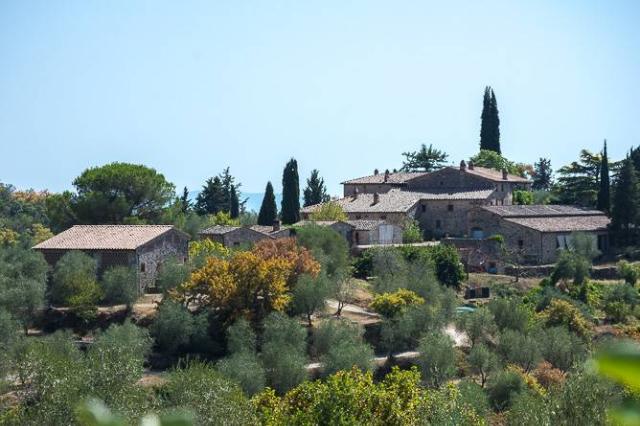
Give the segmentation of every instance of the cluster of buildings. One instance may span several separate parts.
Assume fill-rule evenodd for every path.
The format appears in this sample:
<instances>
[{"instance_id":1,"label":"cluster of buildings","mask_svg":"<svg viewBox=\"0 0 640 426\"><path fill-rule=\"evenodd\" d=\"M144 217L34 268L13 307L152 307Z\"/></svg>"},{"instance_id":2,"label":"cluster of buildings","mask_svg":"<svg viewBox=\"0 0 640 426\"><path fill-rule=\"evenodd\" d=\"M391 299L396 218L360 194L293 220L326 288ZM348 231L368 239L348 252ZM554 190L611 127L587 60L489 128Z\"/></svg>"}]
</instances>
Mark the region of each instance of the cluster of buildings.
<instances>
[{"instance_id":1,"label":"cluster of buildings","mask_svg":"<svg viewBox=\"0 0 640 426\"><path fill-rule=\"evenodd\" d=\"M516 255L520 264L547 264L555 261L560 250L568 248L574 231L590 235L595 248L605 253L609 246L608 226L610 222L605 213L595 210L563 205L513 205L513 195L515 190L529 190L531 185L527 179L501 171L475 166L462 161L458 167L448 167L429 173L379 173L343 182L344 197L330 201L341 206L348 219L343 221L321 221L316 224L333 228L354 248L402 243L402 232L408 221L417 221L426 239L437 239L457 246L468 266L490 271L499 270L506 252ZM123 265L133 267L138 273L140 292L153 283L164 261L170 257L187 260L189 236L169 225L77 225L33 247L43 254L49 264L54 265L67 251L80 250L93 256L97 261L99 274L110 266ZM229 247L248 245L264 239L295 237L295 227L281 227L278 221L271 226L215 226L202 231L198 237L211 239ZM302 208L302 221L295 225L305 225L321 204ZM504 245L496 250L497 235Z\"/></svg>"}]
</instances>

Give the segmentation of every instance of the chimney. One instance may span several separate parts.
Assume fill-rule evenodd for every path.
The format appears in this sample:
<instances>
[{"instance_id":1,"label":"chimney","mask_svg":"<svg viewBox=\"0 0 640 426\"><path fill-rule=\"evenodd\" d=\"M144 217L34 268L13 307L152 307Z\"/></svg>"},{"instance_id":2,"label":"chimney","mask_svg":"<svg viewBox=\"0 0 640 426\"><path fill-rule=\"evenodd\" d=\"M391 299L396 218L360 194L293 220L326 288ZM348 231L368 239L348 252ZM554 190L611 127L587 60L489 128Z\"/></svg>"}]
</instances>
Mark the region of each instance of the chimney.
<instances>
[{"instance_id":1,"label":"chimney","mask_svg":"<svg viewBox=\"0 0 640 426\"><path fill-rule=\"evenodd\" d=\"M275 219L273 223L273 232L276 232L280 230L281 229L281 225L280 220L276 219Z\"/></svg>"},{"instance_id":2,"label":"chimney","mask_svg":"<svg viewBox=\"0 0 640 426\"><path fill-rule=\"evenodd\" d=\"M502 171L502 178L503 180L507 180L508 179L508 175L507 170L503 168Z\"/></svg>"},{"instance_id":3,"label":"chimney","mask_svg":"<svg viewBox=\"0 0 640 426\"><path fill-rule=\"evenodd\" d=\"M474 168L474 166L473 161L470 160L468 164L468 168L469 170L473 170Z\"/></svg>"},{"instance_id":4,"label":"chimney","mask_svg":"<svg viewBox=\"0 0 640 426\"><path fill-rule=\"evenodd\" d=\"M379 194L376 192L374 192L373 197L373 205L375 205L379 203Z\"/></svg>"},{"instance_id":5,"label":"chimney","mask_svg":"<svg viewBox=\"0 0 640 426\"><path fill-rule=\"evenodd\" d=\"M379 173L379 171L376 167L376 169L374 169L374 175L376 175L376 177Z\"/></svg>"},{"instance_id":6,"label":"chimney","mask_svg":"<svg viewBox=\"0 0 640 426\"><path fill-rule=\"evenodd\" d=\"M388 180L390 173L388 169L385 172L384 179L385 184Z\"/></svg>"},{"instance_id":7,"label":"chimney","mask_svg":"<svg viewBox=\"0 0 640 426\"><path fill-rule=\"evenodd\" d=\"M466 164L464 160L461 160L460 165L460 171L463 171L463 173L466 169Z\"/></svg>"}]
</instances>

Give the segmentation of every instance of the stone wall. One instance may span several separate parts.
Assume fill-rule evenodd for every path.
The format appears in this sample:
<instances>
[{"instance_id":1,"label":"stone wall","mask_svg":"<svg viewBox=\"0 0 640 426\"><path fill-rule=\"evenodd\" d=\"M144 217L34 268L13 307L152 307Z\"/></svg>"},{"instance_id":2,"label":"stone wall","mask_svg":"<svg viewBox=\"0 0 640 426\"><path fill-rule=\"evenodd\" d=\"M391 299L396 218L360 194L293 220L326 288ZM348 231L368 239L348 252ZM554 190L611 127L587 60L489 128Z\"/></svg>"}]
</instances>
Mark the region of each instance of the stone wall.
<instances>
[{"instance_id":1,"label":"stone wall","mask_svg":"<svg viewBox=\"0 0 640 426\"><path fill-rule=\"evenodd\" d=\"M415 214L416 219L428 238L433 237L439 238L445 236L457 236L461 237L468 234L467 227L467 217L470 210L483 203L483 201L469 200L430 200L423 201L419 204Z\"/></svg>"},{"instance_id":2,"label":"stone wall","mask_svg":"<svg viewBox=\"0 0 640 426\"><path fill-rule=\"evenodd\" d=\"M252 244L256 242L270 237L267 235L251 229L243 227L241 227L223 234L203 234L199 237L203 239L210 239L221 244L226 247L230 248L243 246Z\"/></svg>"},{"instance_id":3,"label":"stone wall","mask_svg":"<svg viewBox=\"0 0 640 426\"><path fill-rule=\"evenodd\" d=\"M136 253L137 257L136 270L137 268L139 290L142 294L146 288L155 286L155 280L163 262L172 257L176 257L179 261L186 262L188 258L188 238L180 234L176 231L171 231L137 249Z\"/></svg>"}]
</instances>

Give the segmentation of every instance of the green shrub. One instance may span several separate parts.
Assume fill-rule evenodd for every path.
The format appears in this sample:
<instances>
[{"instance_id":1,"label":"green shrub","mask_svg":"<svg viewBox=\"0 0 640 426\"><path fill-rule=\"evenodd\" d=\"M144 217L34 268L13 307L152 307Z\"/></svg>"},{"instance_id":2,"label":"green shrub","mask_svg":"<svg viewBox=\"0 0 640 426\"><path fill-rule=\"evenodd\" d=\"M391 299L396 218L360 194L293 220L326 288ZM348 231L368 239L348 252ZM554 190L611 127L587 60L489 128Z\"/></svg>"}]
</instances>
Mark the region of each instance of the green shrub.
<instances>
[{"instance_id":1,"label":"green shrub","mask_svg":"<svg viewBox=\"0 0 640 426\"><path fill-rule=\"evenodd\" d=\"M511 329L523 332L527 329L532 313L528 307L522 303L524 302L517 298L498 298L491 301L488 306L495 319L496 324L500 330Z\"/></svg>"},{"instance_id":2,"label":"green shrub","mask_svg":"<svg viewBox=\"0 0 640 426\"><path fill-rule=\"evenodd\" d=\"M318 356L323 366L323 374L328 375L333 374L340 370L349 370L356 368L363 370L372 370L373 349L362 339L364 331L360 325L350 323L345 320L330 319L322 322L314 333L313 346L314 353Z\"/></svg>"},{"instance_id":3,"label":"green shrub","mask_svg":"<svg viewBox=\"0 0 640 426\"><path fill-rule=\"evenodd\" d=\"M251 352L239 352L232 355L221 360L216 366L219 372L226 377L239 384L243 390L247 395L251 396L263 390L266 385L266 380L265 371L256 354Z\"/></svg>"},{"instance_id":4,"label":"green shrub","mask_svg":"<svg viewBox=\"0 0 640 426\"><path fill-rule=\"evenodd\" d=\"M178 349L186 347L190 342L191 337L194 332L194 319L192 314L183 306L166 298L162 303L158 309L156 317L150 328L151 334L155 339L157 344L160 349L169 353L176 353Z\"/></svg>"},{"instance_id":5,"label":"green shrub","mask_svg":"<svg viewBox=\"0 0 640 426\"><path fill-rule=\"evenodd\" d=\"M172 257L163 262L156 279L156 286L158 290L165 294L188 280L191 272L189 265L183 262L176 257Z\"/></svg>"},{"instance_id":6,"label":"green shrub","mask_svg":"<svg viewBox=\"0 0 640 426\"><path fill-rule=\"evenodd\" d=\"M91 256L79 251L71 251L64 255L57 263L54 270L49 296L52 303L66 305L72 307L94 306L101 297L101 292L96 280L96 262Z\"/></svg>"},{"instance_id":7,"label":"green shrub","mask_svg":"<svg viewBox=\"0 0 640 426\"><path fill-rule=\"evenodd\" d=\"M161 407L167 411L188 410L196 415L196 424L209 425L241 425L256 424L257 420L252 405L243 393L240 387L225 378L211 366L205 363L195 361L191 361L184 367L173 370L167 377L167 383L160 387Z\"/></svg>"},{"instance_id":8,"label":"green shrub","mask_svg":"<svg viewBox=\"0 0 640 426\"><path fill-rule=\"evenodd\" d=\"M329 297L332 289L329 280L324 273L315 278L308 275L302 275L298 280L293 290L292 309L294 313L305 315L309 325L312 326L312 317L317 311L321 311L325 306L326 299Z\"/></svg>"},{"instance_id":9,"label":"green shrub","mask_svg":"<svg viewBox=\"0 0 640 426\"><path fill-rule=\"evenodd\" d=\"M624 279L625 283L635 286L635 285L640 277L640 264L632 264L625 260L622 260L617 263L617 269L618 273L622 279Z\"/></svg>"},{"instance_id":10,"label":"green shrub","mask_svg":"<svg viewBox=\"0 0 640 426\"><path fill-rule=\"evenodd\" d=\"M457 250L454 246L446 244L439 244L429 248L430 257L434 264L437 278L444 285L452 287L458 287L464 278L464 270Z\"/></svg>"},{"instance_id":11,"label":"green shrub","mask_svg":"<svg viewBox=\"0 0 640 426\"><path fill-rule=\"evenodd\" d=\"M418 223L414 220L408 220L404 225L402 236L402 240L404 244L418 243L423 241L423 235Z\"/></svg>"},{"instance_id":12,"label":"green shrub","mask_svg":"<svg viewBox=\"0 0 640 426\"><path fill-rule=\"evenodd\" d=\"M438 387L446 381L454 376L455 370L456 350L450 337L440 332L430 332L421 339L418 349L419 354L418 363L421 368L423 379L431 386Z\"/></svg>"},{"instance_id":13,"label":"green shrub","mask_svg":"<svg viewBox=\"0 0 640 426\"><path fill-rule=\"evenodd\" d=\"M349 248L345 238L331 228L312 224L296 228L296 237L298 244L310 250L316 259L320 260L324 271L329 278L334 279L349 267Z\"/></svg>"},{"instance_id":14,"label":"green shrub","mask_svg":"<svg viewBox=\"0 0 640 426\"><path fill-rule=\"evenodd\" d=\"M534 368L542 358L540 351L540 343L532 334L525 334L518 331L510 330L506 330L500 334L500 339L498 347L498 351L504 358L507 363L515 364L519 366L526 372Z\"/></svg>"},{"instance_id":15,"label":"green shrub","mask_svg":"<svg viewBox=\"0 0 640 426\"><path fill-rule=\"evenodd\" d=\"M272 313L265 318L262 349L262 360L265 367L268 384L278 392L283 393L299 384L307 378L306 363L306 332L295 319L291 319L280 313Z\"/></svg>"},{"instance_id":16,"label":"green shrub","mask_svg":"<svg viewBox=\"0 0 640 426\"><path fill-rule=\"evenodd\" d=\"M422 298L412 291L404 289L400 289L392 293L386 293L375 295L369 307L374 310L374 311L388 318L393 318L404 311L408 306L422 304L426 301Z\"/></svg>"},{"instance_id":17,"label":"green shrub","mask_svg":"<svg viewBox=\"0 0 640 426\"><path fill-rule=\"evenodd\" d=\"M491 404L495 410L500 411L508 409L517 396L526 390L526 384L521 375L514 371L509 370L505 370L492 377L488 384L488 393Z\"/></svg>"},{"instance_id":18,"label":"green shrub","mask_svg":"<svg viewBox=\"0 0 640 426\"><path fill-rule=\"evenodd\" d=\"M102 278L101 284L103 296L103 302L111 305L120 304L124 304L130 308L136 300L138 296L138 285L137 274L132 268L121 266L116 266L106 270Z\"/></svg>"},{"instance_id":19,"label":"green shrub","mask_svg":"<svg viewBox=\"0 0 640 426\"><path fill-rule=\"evenodd\" d=\"M485 307L476 309L474 312L468 313L464 313L460 315L457 322L460 329L464 331L473 346L478 343L485 343L490 341L492 337L497 331L497 327L495 323L494 318L490 310Z\"/></svg>"},{"instance_id":20,"label":"green shrub","mask_svg":"<svg viewBox=\"0 0 640 426\"><path fill-rule=\"evenodd\" d=\"M586 351L585 345L581 339L564 327L552 327L539 332L538 341L540 350L543 358L553 365L553 366L562 370L567 371L573 366L585 359Z\"/></svg>"}]
</instances>

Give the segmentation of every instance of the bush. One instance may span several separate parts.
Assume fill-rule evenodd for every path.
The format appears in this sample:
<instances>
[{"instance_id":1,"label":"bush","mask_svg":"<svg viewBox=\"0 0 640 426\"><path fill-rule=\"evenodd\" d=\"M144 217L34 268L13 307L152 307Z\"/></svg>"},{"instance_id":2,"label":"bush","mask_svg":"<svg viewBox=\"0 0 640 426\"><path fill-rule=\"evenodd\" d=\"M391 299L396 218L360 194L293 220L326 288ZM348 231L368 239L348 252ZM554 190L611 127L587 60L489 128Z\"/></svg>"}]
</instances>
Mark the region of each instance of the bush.
<instances>
[{"instance_id":1,"label":"bush","mask_svg":"<svg viewBox=\"0 0 640 426\"><path fill-rule=\"evenodd\" d=\"M280 313L272 313L265 319L262 350L262 360L265 367L268 384L280 393L284 393L299 384L307 378L306 363L306 344L305 339L306 333L296 320L287 317Z\"/></svg>"},{"instance_id":2,"label":"bush","mask_svg":"<svg viewBox=\"0 0 640 426\"><path fill-rule=\"evenodd\" d=\"M322 310L325 306L325 302L331 291L331 287L328 279L324 274L320 274L317 278L308 275L304 275L299 278L293 290L293 301L292 305L293 311L297 314L301 314L305 315L310 327L312 326L312 317L317 311Z\"/></svg>"},{"instance_id":3,"label":"bush","mask_svg":"<svg viewBox=\"0 0 640 426\"><path fill-rule=\"evenodd\" d=\"M495 319L496 324L501 331L508 329L524 332L527 328L532 314L528 308L523 304L522 300L515 298L499 298L491 301L488 306Z\"/></svg>"},{"instance_id":4,"label":"bush","mask_svg":"<svg viewBox=\"0 0 640 426\"><path fill-rule=\"evenodd\" d=\"M628 284L634 286L637 282L640 276L640 265L636 264L632 264L625 260L622 260L617 263L617 269L618 273L623 280Z\"/></svg>"},{"instance_id":5,"label":"bush","mask_svg":"<svg viewBox=\"0 0 640 426\"><path fill-rule=\"evenodd\" d=\"M454 246L446 244L440 244L429 248L430 256L434 264L437 277L442 284L452 287L458 287L465 277L463 266L460 260L457 249Z\"/></svg>"},{"instance_id":6,"label":"bush","mask_svg":"<svg viewBox=\"0 0 640 426\"><path fill-rule=\"evenodd\" d=\"M179 410L188 410L194 413L196 417L196 424L209 425L241 425L256 424L257 420L251 403L245 396L239 386L229 381L209 365L201 362L191 361L185 367L173 370L168 376L167 382L159 389L162 409L174 411Z\"/></svg>"},{"instance_id":7,"label":"bush","mask_svg":"<svg viewBox=\"0 0 640 426\"><path fill-rule=\"evenodd\" d=\"M422 232L416 220L409 220L405 223L402 235L402 240L404 244L418 243L423 241L423 236Z\"/></svg>"},{"instance_id":8,"label":"bush","mask_svg":"<svg viewBox=\"0 0 640 426\"><path fill-rule=\"evenodd\" d=\"M57 263L55 267L49 296L52 303L66 305L72 307L89 307L94 306L101 297L100 290L96 280L96 262L91 256L79 251L71 251L64 255Z\"/></svg>"},{"instance_id":9,"label":"bush","mask_svg":"<svg viewBox=\"0 0 640 426\"><path fill-rule=\"evenodd\" d=\"M534 196L532 192L530 191L519 190L515 190L514 192L513 190L513 204L522 205L529 205L533 204Z\"/></svg>"},{"instance_id":10,"label":"bush","mask_svg":"<svg viewBox=\"0 0 640 426\"><path fill-rule=\"evenodd\" d=\"M438 387L446 381L454 376L455 370L456 350L450 337L440 332L430 332L421 339L418 349L420 353L418 363L421 368L424 380L431 386Z\"/></svg>"},{"instance_id":11,"label":"bush","mask_svg":"<svg viewBox=\"0 0 640 426\"><path fill-rule=\"evenodd\" d=\"M217 364L217 368L220 373L240 385L242 389L247 395L251 396L261 391L265 388L266 382L265 371L263 367L255 353L247 352L239 352L223 359Z\"/></svg>"},{"instance_id":12,"label":"bush","mask_svg":"<svg viewBox=\"0 0 640 426\"><path fill-rule=\"evenodd\" d=\"M473 347L476 343L489 342L494 334L497 332L497 327L495 323L494 318L489 309L483 307L477 309L473 312L469 313L464 313L459 316L458 325L467 335Z\"/></svg>"},{"instance_id":13,"label":"bush","mask_svg":"<svg viewBox=\"0 0 640 426\"><path fill-rule=\"evenodd\" d=\"M467 358L467 361L470 367L471 373L479 376L480 380L480 386L484 387L488 377L499 365L499 361L497 356L484 344L481 343L474 346L471 350Z\"/></svg>"},{"instance_id":14,"label":"bush","mask_svg":"<svg viewBox=\"0 0 640 426\"><path fill-rule=\"evenodd\" d=\"M530 334L524 334L520 332L511 330L507 330L500 334L500 341L498 346L498 350L507 362L518 365L527 372L534 368L538 364L542 357L540 351L539 342Z\"/></svg>"},{"instance_id":15,"label":"bush","mask_svg":"<svg viewBox=\"0 0 640 426\"><path fill-rule=\"evenodd\" d=\"M150 328L151 334L154 337L159 348L169 353L173 353L177 352L179 348L183 348L189 344L191 337L194 332L194 319L192 314L184 306L167 299L160 305L155 319Z\"/></svg>"},{"instance_id":16,"label":"bush","mask_svg":"<svg viewBox=\"0 0 640 426\"><path fill-rule=\"evenodd\" d=\"M574 332L584 339L589 337L591 334L591 325L589 322L576 307L566 300L553 299L550 304L541 314L541 316L547 326L553 326L562 325Z\"/></svg>"},{"instance_id":17,"label":"bush","mask_svg":"<svg viewBox=\"0 0 640 426\"><path fill-rule=\"evenodd\" d=\"M404 289L400 289L392 293L386 293L375 295L369 307L376 312L388 318L393 318L404 311L405 311L408 306L422 304L423 304L425 300L412 291Z\"/></svg>"},{"instance_id":18,"label":"bush","mask_svg":"<svg viewBox=\"0 0 640 426\"><path fill-rule=\"evenodd\" d=\"M564 327L552 327L541 331L538 340L540 350L544 359L550 363L555 367L567 372L571 367L584 360L586 353L586 347L582 340Z\"/></svg>"},{"instance_id":19,"label":"bush","mask_svg":"<svg viewBox=\"0 0 640 426\"><path fill-rule=\"evenodd\" d=\"M165 294L169 291L177 287L181 284L188 281L191 272L189 266L175 257L171 257L164 262L158 273L156 280L156 286L158 290Z\"/></svg>"},{"instance_id":20,"label":"bush","mask_svg":"<svg viewBox=\"0 0 640 426\"><path fill-rule=\"evenodd\" d=\"M533 375L541 386L548 390L553 389L561 387L564 382L566 378L566 373L559 369L554 367L551 363L545 361L540 363L532 373Z\"/></svg>"},{"instance_id":21,"label":"bush","mask_svg":"<svg viewBox=\"0 0 640 426\"><path fill-rule=\"evenodd\" d=\"M521 375L514 371L505 370L494 376L488 383L488 393L490 402L496 411L501 411L508 409L517 396L526 390L526 385Z\"/></svg>"},{"instance_id":22,"label":"bush","mask_svg":"<svg viewBox=\"0 0 640 426\"><path fill-rule=\"evenodd\" d=\"M130 309L138 296L138 285L136 272L132 268L121 266L115 266L105 271L101 283L104 302L111 305L120 304L125 304Z\"/></svg>"},{"instance_id":23,"label":"bush","mask_svg":"<svg viewBox=\"0 0 640 426\"><path fill-rule=\"evenodd\" d=\"M364 371L371 370L373 366L372 362L374 355L372 348L363 341L363 329L356 324L352 324L342 320L324 320L314 334L314 351L319 357L323 366L323 374L328 375L333 374L340 370L350 370L354 367Z\"/></svg>"},{"instance_id":24,"label":"bush","mask_svg":"<svg viewBox=\"0 0 640 426\"><path fill-rule=\"evenodd\" d=\"M334 279L344 271L348 269L349 263L349 248L345 238L331 228L312 224L296 228L296 237L297 243L311 251L316 259L320 260L324 271L329 278Z\"/></svg>"}]
</instances>

